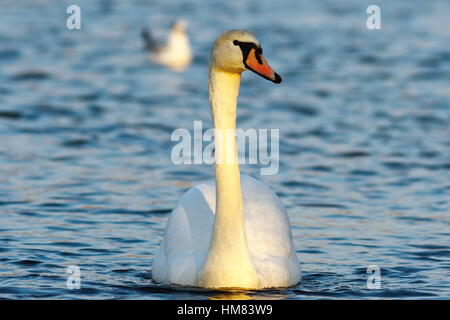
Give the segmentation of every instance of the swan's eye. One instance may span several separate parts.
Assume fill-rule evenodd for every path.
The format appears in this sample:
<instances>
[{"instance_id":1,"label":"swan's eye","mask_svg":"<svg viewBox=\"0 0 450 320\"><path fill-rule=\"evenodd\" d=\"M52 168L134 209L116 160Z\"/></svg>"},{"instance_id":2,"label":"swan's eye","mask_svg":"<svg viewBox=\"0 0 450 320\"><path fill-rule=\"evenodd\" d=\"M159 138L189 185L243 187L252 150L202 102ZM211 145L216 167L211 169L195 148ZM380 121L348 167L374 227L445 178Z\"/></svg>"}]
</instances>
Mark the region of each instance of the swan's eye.
<instances>
[{"instance_id":1,"label":"swan's eye","mask_svg":"<svg viewBox=\"0 0 450 320\"><path fill-rule=\"evenodd\" d=\"M258 54L262 55L263 51L261 47L258 47L257 50Z\"/></svg>"},{"instance_id":2,"label":"swan's eye","mask_svg":"<svg viewBox=\"0 0 450 320\"><path fill-rule=\"evenodd\" d=\"M259 49L257 53L255 50L254 54L257 61L261 66L263 63L261 57L259 53Z\"/></svg>"},{"instance_id":3,"label":"swan's eye","mask_svg":"<svg viewBox=\"0 0 450 320\"><path fill-rule=\"evenodd\" d=\"M236 47L237 46L241 43L237 40L234 40L233 43Z\"/></svg>"}]
</instances>

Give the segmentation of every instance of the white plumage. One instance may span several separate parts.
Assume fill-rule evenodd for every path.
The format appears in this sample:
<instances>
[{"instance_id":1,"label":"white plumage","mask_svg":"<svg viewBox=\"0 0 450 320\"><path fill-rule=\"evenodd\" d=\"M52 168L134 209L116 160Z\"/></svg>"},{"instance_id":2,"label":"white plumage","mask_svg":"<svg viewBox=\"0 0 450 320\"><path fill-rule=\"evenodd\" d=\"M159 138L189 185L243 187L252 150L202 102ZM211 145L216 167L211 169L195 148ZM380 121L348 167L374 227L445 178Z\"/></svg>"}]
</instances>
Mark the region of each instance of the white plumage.
<instances>
[{"instance_id":1,"label":"white plumage","mask_svg":"<svg viewBox=\"0 0 450 320\"><path fill-rule=\"evenodd\" d=\"M251 258L260 282L260 288L281 287L289 286L300 281L300 272L299 263L292 245L290 225L286 211L279 199L265 184L249 176L241 175L241 181L245 218L245 226L248 246ZM196 286L197 279L207 255L214 221L215 201L215 182L211 180L196 186L187 191L179 200L168 221L165 235L161 244L161 248L153 263L153 277L156 282L169 283L187 286Z\"/></svg>"},{"instance_id":2,"label":"white plumage","mask_svg":"<svg viewBox=\"0 0 450 320\"><path fill-rule=\"evenodd\" d=\"M149 30L144 30L142 33L143 40L150 59L153 63L163 65L177 71L182 71L190 64L192 57L191 49L189 39L187 32L187 23L183 20L176 20L173 24L165 43L159 44L155 41Z\"/></svg>"},{"instance_id":3,"label":"white plumage","mask_svg":"<svg viewBox=\"0 0 450 320\"><path fill-rule=\"evenodd\" d=\"M276 83L281 82L281 77L272 70L263 57L258 41L250 32L234 30L225 33L216 40L211 56L209 82L210 100L215 130L215 167L216 179L203 183L192 188L180 198L167 223L165 234L152 266L152 276L155 281L162 283L210 288L237 288L258 289L276 287L287 287L298 283L301 278L300 266L294 249L288 216L279 198L262 182L239 173L237 146L236 139L224 139L226 131L236 132L236 111L241 72L249 69Z\"/></svg>"}]
</instances>

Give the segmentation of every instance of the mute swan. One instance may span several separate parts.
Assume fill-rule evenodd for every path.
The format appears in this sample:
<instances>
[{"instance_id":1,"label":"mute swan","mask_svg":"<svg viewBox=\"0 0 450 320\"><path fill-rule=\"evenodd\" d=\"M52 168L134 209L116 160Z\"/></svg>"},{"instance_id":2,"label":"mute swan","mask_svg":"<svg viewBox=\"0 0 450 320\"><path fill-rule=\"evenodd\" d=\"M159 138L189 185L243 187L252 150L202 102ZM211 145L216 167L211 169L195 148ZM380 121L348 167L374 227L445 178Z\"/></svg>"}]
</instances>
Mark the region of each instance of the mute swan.
<instances>
[{"instance_id":1,"label":"mute swan","mask_svg":"<svg viewBox=\"0 0 450 320\"><path fill-rule=\"evenodd\" d=\"M186 31L187 25L184 20L176 20L173 25L166 42L164 45L158 45L151 35L150 31L146 30L146 29L142 31L142 37L143 39L150 58L154 63L164 65L174 70L181 71L185 69L190 63L192 58L188 35Z\"/></svg>"},{"instance_id":2,"label":"mute swan","mask_svg":"<svg viewBox=\"0 0 450 320\"><path fill-rule=\"evenodd\" d=\"M179 200L168 221L164 237L152 265L152 276L155 281L161 283L208 288L234 288L257 289L276 287L286 287L299 283L301 276L300 266L293 245L289 221L286 211L278 197L263 183L249 176L240 176L238 161L237 145L235 136L231 139L221 139L223 130L236 130L236 112L241 73L246 70L250 70L275 83L281 82L281 77L271 69L264 58L258 40L249 31L233 30L224 33L216 40L211 55L209 69L209 92L213 123L215 128L215 170L216 180L203 183L188 190Z\"/></svg>"}]
</instances>

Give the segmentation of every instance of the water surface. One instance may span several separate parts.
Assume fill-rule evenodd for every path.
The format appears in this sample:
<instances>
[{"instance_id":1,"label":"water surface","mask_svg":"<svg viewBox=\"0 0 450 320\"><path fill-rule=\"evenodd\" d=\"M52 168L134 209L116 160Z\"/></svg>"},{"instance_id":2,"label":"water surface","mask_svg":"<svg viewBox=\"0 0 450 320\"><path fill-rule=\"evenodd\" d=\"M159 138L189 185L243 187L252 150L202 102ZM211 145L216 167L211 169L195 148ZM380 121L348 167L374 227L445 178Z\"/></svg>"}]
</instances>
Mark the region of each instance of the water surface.
<instances>
[{"instance_id":1,"label":"water surface","mask_svg":"<svg viewBox=\"0 0 450 320\"><path fill-rule=\"evenodd\" d=\"M242 0L232 4L221 1L76 1L82 11L82 30L69 31L65 27L67 1L2 0L0 16L0 298L116 299L215 299L228 298L305 299L380 298L435 299L450 298L450 50L449 1L382 1L382 30L369 31L366 27L368 1L264 1ZM152 282L150 267L172 207L184 191L203 180L214 178L211 165L176 166L170 160L171 132L180 127L192 130L195 119L211 126L207 93L207 63L212 42L219 33L229 28L247 28L257 35L272 66L284 77L279 86L246 73L243 77L239 106L239 128L280 128L280 166L278 175L259 177L259 166L242 166L242 171L266 182L280 197L288 209L295 245L303 270L303 283L289 289L240 292L223 292L158 285ZM188 20L195 58L188 70L181 74L150 64L143 53L139 31L149 25L162 38L173 19L181 16ZM78 265L82 274L80 291L66 289L67 266ZM366 287L368 265L381 267L381 290L370 290Z\"/></svg>"}]
</instances>

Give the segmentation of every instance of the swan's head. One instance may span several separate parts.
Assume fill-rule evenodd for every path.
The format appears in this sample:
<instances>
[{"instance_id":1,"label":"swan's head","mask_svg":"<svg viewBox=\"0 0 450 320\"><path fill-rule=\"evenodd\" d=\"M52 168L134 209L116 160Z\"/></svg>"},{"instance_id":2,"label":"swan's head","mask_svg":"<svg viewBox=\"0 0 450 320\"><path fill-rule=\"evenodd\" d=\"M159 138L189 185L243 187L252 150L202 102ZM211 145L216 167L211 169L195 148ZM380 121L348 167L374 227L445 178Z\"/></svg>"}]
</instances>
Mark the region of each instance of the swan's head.
<instances>
[{"instance_id":1,"label":"swan's head","mask_svg":"<svg viewBox=\"0 0 450 320\"><path fill-rule=\"evenodd\" d=\"M269 66L262 53L262 49L259 42L253 34L244 30L232 30L224 33L216 39L211 56L211 67L234 73L241 73L246 70L250 70L263 77L275 83L280 83L282 80L280 76Z\"/></svg>"}]
</instances>

